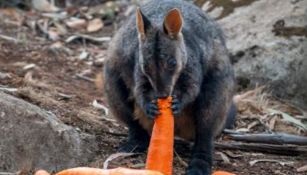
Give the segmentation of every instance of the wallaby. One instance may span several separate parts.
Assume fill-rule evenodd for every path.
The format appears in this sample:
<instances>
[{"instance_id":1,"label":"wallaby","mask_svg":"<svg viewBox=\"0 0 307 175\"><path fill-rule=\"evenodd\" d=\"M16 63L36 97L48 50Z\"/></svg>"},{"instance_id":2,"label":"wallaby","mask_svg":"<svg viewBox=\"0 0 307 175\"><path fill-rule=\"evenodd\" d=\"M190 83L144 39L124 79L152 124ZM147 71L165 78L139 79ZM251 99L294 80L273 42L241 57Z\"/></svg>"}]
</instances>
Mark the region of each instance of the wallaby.
<instances>
[{"instance_id":1,"label":"wallaby","mask_svg":"<svg viewBox=\"0 0 307 175\"><path fill-rule=\"evenodd\" d=\"M194 141L191 159L186 174L191 175L207 175L211 174L213 144L214 137L218 135L226 125L231 125L235 115L235 107L232 101L235 86L233 69L230 63L228 53L226 48L223 34L219 26L199 8L188 2L180 0L153 0L140 7L120 29L113 38L108 53L108 57L104 66L104 85L105 93L112 115L125 124L129 129L128 141L120 147L119 151L129 152L134 151L145 151L149 143L154 118L159 112L157 105L157 99L173 96L172 108L175 120L175 134L180 137Z\"/></svg>"}]
</instances>

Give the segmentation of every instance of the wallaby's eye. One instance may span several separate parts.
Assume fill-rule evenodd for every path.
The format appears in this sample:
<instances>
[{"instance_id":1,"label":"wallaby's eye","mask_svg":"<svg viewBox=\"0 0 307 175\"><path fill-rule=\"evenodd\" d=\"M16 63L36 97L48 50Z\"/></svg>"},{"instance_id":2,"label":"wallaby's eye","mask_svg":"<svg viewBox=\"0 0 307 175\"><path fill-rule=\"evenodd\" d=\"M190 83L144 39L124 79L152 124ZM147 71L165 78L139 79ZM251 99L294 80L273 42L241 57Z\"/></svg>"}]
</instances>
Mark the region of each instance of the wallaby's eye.
<instances>
[{"instance_id":1,"label":"wallaby's eye","mask_svg":"<svg viewBox=\"0 0 307 175\"><path fill-rule=\"evenodd\" d=\"M176 59L168 59L167 63L167 67L171 69L174 69L176 67L177 63Z\"/></svg>"}]
</instances>

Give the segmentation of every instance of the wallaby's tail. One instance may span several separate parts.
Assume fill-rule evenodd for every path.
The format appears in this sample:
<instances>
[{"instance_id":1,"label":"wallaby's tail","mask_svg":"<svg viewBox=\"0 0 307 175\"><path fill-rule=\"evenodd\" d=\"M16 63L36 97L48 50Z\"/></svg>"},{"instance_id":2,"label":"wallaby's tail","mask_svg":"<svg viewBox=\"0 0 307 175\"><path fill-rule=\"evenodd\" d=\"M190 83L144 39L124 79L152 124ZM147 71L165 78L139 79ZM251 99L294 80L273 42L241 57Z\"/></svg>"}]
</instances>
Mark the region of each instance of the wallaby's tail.
<instances>
[{"instance_id":1,"label":"wallaby's tail","mask_svg":"<svg viewBox=\"0 0 307 175\"><path fill-rule=\"evenodd\" d=\"M233 103L235 102L233 102L228 113L227 120L226 118L225 128L228 129L233 129L234 127L236 117L237 111L236 105Z\"/></svg>"}]
</instances>

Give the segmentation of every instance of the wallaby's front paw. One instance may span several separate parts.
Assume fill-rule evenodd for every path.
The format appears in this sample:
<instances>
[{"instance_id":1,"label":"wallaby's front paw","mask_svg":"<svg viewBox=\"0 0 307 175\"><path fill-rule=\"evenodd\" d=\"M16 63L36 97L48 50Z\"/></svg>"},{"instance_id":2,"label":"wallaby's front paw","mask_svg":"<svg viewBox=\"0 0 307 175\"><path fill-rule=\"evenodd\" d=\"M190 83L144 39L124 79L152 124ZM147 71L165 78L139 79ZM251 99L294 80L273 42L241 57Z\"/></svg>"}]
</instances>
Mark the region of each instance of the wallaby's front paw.
<instances>
[{"instance_id":1,"label":"wallaby's front paw","mask_svg":"<svg viewBox=\"0 0 307 175\"><path fill-rule=\"evenodd\" d=\"M159 108L158 107L157 100L152 100L152 101L146 104L145 103L145 108L146 114L149 118L153 119L158 115L160 114Z\"/></svg>"},{"instance_id":2,"label":"wallaby's front paw","mask_svg":"<svg viewBox=\"0 0 307 175\"><path fill-rule=\"evenodd\" d=\"M178 96L173 95L175 96L172 96L172 106L171 107L174 115L177 115L181 112L182 108L182 104L177 97Z\"/></svg>"}]
</instances>

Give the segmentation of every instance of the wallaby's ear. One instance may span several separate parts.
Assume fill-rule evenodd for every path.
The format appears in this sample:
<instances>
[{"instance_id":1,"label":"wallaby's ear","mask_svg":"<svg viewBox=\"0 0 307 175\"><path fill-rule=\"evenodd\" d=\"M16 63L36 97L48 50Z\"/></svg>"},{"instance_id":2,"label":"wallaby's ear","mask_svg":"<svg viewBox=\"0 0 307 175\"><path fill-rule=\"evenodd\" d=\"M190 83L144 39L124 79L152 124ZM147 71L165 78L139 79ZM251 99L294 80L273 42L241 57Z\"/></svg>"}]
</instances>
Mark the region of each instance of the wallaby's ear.
<instances>
[{"instance_id":1,"label":"wallaby's ear","mask_svg":"<svg viewBox=\"0 0 307 175\"><path fill-rule=\"evenodd\" d=\"M148 19L144 16L140 9L141 8L137 8L136 13L136 22L138 33L140 34L141 38L144 38L146 33L146 29L149 27L150 23Z\"/></svg>"},{"instance_id":2,"label":"wallaby's ear","mask_svg":"<svg viewBox=\"0 0 307 175\"><path fill-rule=\"evenodd\" d=\"M180 10L176 8L175 8L171 10L167 13L167 14L164 19L164 24L163 22L164 27L165 33L172 37L176 37L181 31L183 23L183 21Z\"/></svg>"}]
</instances>

